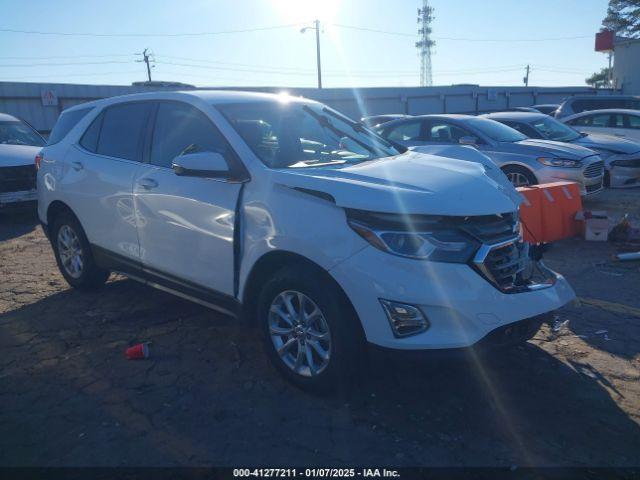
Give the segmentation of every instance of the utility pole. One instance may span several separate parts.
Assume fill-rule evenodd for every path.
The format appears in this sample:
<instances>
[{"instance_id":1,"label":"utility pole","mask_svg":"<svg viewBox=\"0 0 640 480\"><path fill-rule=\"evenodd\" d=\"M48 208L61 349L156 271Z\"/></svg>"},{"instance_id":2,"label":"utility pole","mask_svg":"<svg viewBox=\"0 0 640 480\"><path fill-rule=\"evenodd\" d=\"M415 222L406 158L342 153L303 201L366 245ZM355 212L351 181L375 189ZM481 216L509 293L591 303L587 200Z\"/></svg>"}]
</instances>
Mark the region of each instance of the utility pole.
<instances>
[{"instance_id":1,"label":"utility pole","mask_svg":"<svg viewBox=\"0 0 640 480\"><path fill-rule=\"evenodd\" d=\"M143 59L141 60L137 60L137 62L144 62L146 65L148 80L150 82L152 81L150 60L152 61L154 60L150 57L154 54L148 54L149 49L147 48L146 47L142 53Z\"/></svg>"},{"instance_id":2,"label":"utility pole","mask_svg":"<svg viewBox=\"0 0 640 480\"><path fill-rule=\"evenodd\" d=\"M309 29L314 29L316 34L316 50L317 72L317 77L318 89L322 89L321 63L320 44L320 21L315 19L313 27L305 27L301 29L301 33L305 33Z\"/></svg>"},{"instance_id":3,"label":"utility pole","mask_svg":"<svg viewBox=\"0 0 640 480\"><path fill-rule=\"evenodd\" d=\"M525 77L523 79L525 86L528 86L529 84L529 80L530 66L529 63L526 67L525 71L526 71Z\"/></svg>"}]
</instances>

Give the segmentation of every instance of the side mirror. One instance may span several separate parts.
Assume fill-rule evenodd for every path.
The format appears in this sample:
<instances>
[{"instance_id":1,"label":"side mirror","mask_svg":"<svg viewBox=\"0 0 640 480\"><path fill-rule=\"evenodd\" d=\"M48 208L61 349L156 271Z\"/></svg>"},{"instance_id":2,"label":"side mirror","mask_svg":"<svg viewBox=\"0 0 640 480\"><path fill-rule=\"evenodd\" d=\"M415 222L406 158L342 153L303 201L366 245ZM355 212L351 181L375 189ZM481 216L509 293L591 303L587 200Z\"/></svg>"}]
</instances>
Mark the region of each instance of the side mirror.
<instances>
[{"instance_id":1,"label":"side mirror","mask_svg":"<svg viewBox=\"0 0 640 480\"><path fill-rule=\"evenodd\" d=\"M187 176L211 178L225 178L229 176L230 172L226 161L221 154L213 152L199 152L195 153L191 153L179 156L174 159L172 163L172 167L177 176Z\"/></svg>"},{"instance_id":2,"label":"side mirror","mask_svg":"<svg viewBox=\"0 0 640 480\"><path fill-rule=\"evenodd\" d=\"M458 143L462 145L465 145L476 146L478 142L477 138L473 136L464 136L459 138Z\"/></svg>"}]
</instances>

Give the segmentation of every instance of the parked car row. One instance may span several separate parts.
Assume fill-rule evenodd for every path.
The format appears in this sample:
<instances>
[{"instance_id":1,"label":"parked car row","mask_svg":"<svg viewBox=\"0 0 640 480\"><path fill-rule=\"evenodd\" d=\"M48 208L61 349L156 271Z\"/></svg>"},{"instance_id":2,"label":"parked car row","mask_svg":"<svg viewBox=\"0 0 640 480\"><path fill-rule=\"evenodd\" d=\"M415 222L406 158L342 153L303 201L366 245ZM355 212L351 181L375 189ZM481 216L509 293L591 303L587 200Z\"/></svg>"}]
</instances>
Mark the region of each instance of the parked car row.
<instances>
[{"instance_id":1,"label":"parked car row","mask_svg":"<svg viewBox=\"0 0 640 480\"><path fill-rule=\"evenodd\" d=\"M411 148L436 151L443 145L472 145L496 163L517 187L557 180L572 180L580 183L583 196L599 192L602 186L631 187L640 185L640 110L616 109L581 111L586 108L609 106L622 106L640 108L640 98L629 96L595 96L575 96L564 101L561 105L543 104L530 107L514 107L504 111L475 116L469 115L378 115L375 121L367 124L383 137ZM503 124L516 132L478 121L478 117Z\"/></svg>"},{"instance_id":2,"label":"parked car row","mask_svg":"<svg viewBox=\"0 0 640 480\"><path fill-rule=\"evenodd\" d=\"M579 182L582 195L595 194L603 188L604 162L596 152L580 146L556 141L532 139L514 129L499 122L483 117L449 114L451 115L425 115L389 122L378 127L377 131L382 137L412 148L418 148L422 151L427 151L434 146L447 145L472 145L499 166L515 186L525 186L563 180ZM522 112L513 112L506 115L536 115Z\"/></svg>"}]
</instances>

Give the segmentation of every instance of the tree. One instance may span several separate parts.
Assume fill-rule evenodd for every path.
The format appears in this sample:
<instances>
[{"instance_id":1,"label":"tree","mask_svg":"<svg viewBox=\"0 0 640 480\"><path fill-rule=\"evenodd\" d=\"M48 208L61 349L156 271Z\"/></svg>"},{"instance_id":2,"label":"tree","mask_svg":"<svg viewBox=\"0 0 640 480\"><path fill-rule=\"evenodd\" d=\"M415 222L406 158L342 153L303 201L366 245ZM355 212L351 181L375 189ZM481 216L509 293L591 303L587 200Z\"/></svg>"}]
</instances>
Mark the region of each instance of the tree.
<instances>
[{"instance_id":1,"label":"tree","mask_svg":"<svg viewBox=\"0 0 640 480\"><path fill-rule=\"evenodd\" d=\"M592 74L589 78L585 79L586 83L596 88L601 88L609 86L610 70L607 66L607 68L602 68L599 72Z\"/></svg>"},{"instance_id":2,"label":"tree","mask_svg":"<svg viewBox=\"0 0 640 480\"><path fill-rule=\"evenodd\" d=\"M615 31L619 35L634 38L640 38L640 0L609 0L607 14L602 23L604 29Z\"/></svg>"}]
</instances>

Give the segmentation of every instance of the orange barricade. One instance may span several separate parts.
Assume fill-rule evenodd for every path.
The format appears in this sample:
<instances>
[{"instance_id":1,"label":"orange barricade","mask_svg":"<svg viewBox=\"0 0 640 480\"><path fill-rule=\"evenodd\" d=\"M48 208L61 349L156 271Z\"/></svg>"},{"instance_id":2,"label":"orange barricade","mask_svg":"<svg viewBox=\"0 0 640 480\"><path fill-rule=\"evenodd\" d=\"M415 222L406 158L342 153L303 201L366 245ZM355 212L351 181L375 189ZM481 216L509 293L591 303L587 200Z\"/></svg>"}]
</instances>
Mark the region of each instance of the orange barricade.
<instances>
[{"instance_id":1,"label":"orange barricade","mask_svg":"<svg viewBox=\"0 0 640 480\"><path fill-rule=\"evenodd\" d=\"M551 191L552 194L560 206L562 214L563 226L563 238L574 237L572 236L581 235L582 230L581 223L575 219L577 213L582 210L582 206L579 186L576 182L563 181L541 185L539 188L543 187Z\"/></svg>"},{"instance_id":2,"label":"orange barricade","mask_svg":"<svg viewBox=\"0 0 640 480\"><path fill-rule=\"evenodd\" d=\"M517 188L525 200L520 208L520 216L523 223L523 235L525 240L531 243L546 243L574 236L580 234L581 228L580 223L575 220L576 213L582 209L579 185L574 182L555 182L528 187Z\"/></svg>"},{"instance_id":3,"label":"orange barricade","mask_svg":"<svg viewBox=\"0 0 640 480\"><path fill-rule=\"evenodd\" d=\"M543 238L541 208L541 190L534 187L521 187L516 188L523 198L523 202L520 206L520 217L523 228L523 236L524 240L532 244L541 243Z\"/></svg>"}]
</instances>

